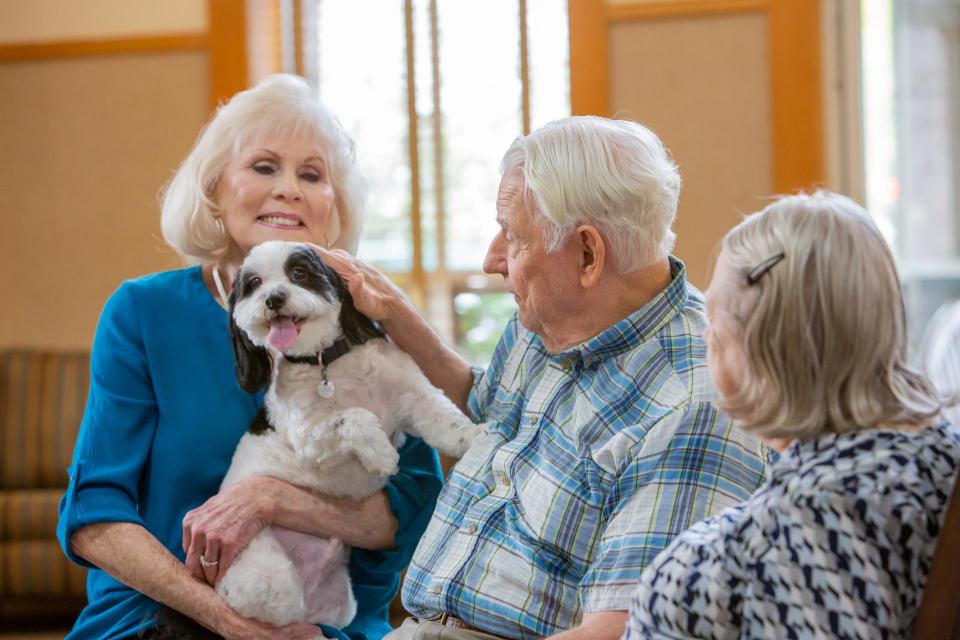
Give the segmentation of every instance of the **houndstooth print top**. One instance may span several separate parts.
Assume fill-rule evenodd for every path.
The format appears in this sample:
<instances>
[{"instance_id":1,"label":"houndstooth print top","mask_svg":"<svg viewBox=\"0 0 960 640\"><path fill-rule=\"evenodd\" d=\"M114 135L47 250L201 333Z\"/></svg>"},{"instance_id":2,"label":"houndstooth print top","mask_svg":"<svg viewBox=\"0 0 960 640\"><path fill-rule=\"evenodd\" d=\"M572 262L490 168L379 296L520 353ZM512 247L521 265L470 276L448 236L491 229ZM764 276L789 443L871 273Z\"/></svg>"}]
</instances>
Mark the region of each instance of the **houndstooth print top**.
<instances>
[{"instance_id":1,"label":"houndstooth print top","mask_svg":"<svg viewBox=\"0 0 960 640\"><path fill-rule=\"evenodd\" d=\"M767 483L744 503L701 522L679 535L643 572L633 600L624 640L647 638L904 638L912 627L960 460L960 433L943 424L918 431L866 430L793 443L772 467Z\"/></svg>"}]
</instances>

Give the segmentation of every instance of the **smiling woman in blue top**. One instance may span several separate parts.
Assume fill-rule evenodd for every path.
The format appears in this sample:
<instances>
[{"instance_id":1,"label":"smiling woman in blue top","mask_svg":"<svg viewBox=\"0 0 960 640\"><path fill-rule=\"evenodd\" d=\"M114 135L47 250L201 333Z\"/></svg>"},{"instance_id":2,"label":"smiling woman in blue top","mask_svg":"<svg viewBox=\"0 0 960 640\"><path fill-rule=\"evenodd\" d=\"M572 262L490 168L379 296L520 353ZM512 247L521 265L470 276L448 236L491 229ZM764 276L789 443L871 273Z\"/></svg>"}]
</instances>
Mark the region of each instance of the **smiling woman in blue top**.
<instances>
[{"instance_id":1,"label":"smiling woman in blue top","mask_svg":"<svg viewBox=\"0 0 960 640\"><path fill-rule=\"evenodd\" d=\"M362 186L354 165L353 143L304 81L292 76L271 76L219 109L166 189L162 207L162 229L168 243L195 266L126 281L106 303L93 344L90 394L70 473L70 484L60 506L59 534L64 550L73 560L88 567L88 603L69 638L102 639L150 636L161 602L227 638L308 638L320 635L310 624L276 629L237 616L210 587L243 547L264 525L275 524L316 535L340 538L354 547L350 570L359 613L345 630L324 629L326 636L374 640L388 631L387 608L397 588L398 579L426 525L441 485L436 454L419 440L411 438L401 450L400 471L381 492L361 502L334 500L264 476L241 482L215 497L236 445L262 404L262 395L243 392L235 379L225 296L244 257L256 244L275 239L309 242L354 252L361 224Z\"/></svg>"}]
</instances>

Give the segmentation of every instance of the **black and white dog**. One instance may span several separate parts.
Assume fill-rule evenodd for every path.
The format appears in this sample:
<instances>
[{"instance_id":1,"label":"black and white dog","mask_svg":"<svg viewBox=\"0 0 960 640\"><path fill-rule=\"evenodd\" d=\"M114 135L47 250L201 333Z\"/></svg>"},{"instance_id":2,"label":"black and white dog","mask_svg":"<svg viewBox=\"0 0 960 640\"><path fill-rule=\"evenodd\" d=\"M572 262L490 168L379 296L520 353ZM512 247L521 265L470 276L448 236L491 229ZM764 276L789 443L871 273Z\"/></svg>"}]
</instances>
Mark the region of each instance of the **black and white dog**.
<instances>
[{"instance_id":1,"label":"black and white dog","mask_svg":"<svg viewBox=\"0 0 960 640\"><path fill-rule=\"evenodd\" d=\"M268 387L264 407L240 442L221 488L253 475L269 475L324 494L360 499L380 490L398 467L398 445L406 433L422 437L428 444L459 458L482 427L473 424L438 390L430 384L411 358L386 339L381 328L356 310L343 280L306 245L274 241L254 247L241 267L230 297L230 327L240 385L250 393ZM324 623L341 629L353 619L356 608L347 569L348 551L342 543L276 527L265 527L242 552L215 589L239 614L279 626L295 622Z\"/></svg>"}]
</instances>

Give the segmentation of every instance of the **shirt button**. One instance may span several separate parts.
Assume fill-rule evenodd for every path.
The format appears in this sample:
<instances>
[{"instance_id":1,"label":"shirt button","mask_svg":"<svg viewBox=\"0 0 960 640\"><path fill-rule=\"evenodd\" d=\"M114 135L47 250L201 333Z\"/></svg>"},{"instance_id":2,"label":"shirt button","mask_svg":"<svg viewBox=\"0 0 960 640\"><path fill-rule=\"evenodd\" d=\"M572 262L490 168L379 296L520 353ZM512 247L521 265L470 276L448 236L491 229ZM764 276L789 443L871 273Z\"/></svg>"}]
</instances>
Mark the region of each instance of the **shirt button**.
<instances>
[{"instance_id":1,"label":"shirt button","mask_svg":"<svg viewBox=\"0 0 960 640\"><path fill-rule=\"evenodd\" d=\"M477 530L477 526L475 524L471 524L465 528L464 527L463 532L469 535L471 535L475 534Z\"/></svg>"},{"instance_id":2,"label":"shirt button","mask_svg":"<svg viewBox=\"0 0 960 640\"><path fill-rule=\"evenodd\" d=\"M440 595L442 591L442 587L439 585L434 585L431 590L434 595Z\"/></svg>"},{"instance_id":3,"label":"shirt button","mask_svg":"<svg viewBox=\"0 0 960 640\"><path fill-rule=\"evenodd\" d=\"M505 476L501 476L499 480L500 484L504 486L509 486L510 484L510 480L509 478Z\"/></svg>"}]
</instances>

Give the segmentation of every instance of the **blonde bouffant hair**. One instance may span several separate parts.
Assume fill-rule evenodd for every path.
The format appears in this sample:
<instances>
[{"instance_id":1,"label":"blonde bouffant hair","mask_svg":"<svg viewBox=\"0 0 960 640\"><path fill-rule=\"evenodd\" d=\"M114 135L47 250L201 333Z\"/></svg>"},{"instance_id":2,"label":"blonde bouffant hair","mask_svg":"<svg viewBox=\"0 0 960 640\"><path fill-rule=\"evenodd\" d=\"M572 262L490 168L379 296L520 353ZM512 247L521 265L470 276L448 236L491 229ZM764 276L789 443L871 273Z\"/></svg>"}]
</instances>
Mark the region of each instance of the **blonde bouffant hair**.
<instances>
[{"instance_id":1,"label":"blonde bouffant hair","mask_svg":"<svg viewBox=\"0 0 960 640\"><path fill-rule=\"evenodd\" d=\"M335 212L338 217L340 235L333 240L333 246L355 253L361 228L364 186L356 167L354 144L339 122L319 101L317 92L302 78L287 74L278 74L265 77L255 87L238 93L220 107L201 131L192 149L161 194L161 230L167 243L189 261L202 262L217 260L228 251L230 239L213 213L220 211L214 197L217 182L230 160L245 147L270 134L315 140L324 156L335 195Z\"/></svg>"},{"instance_id":2,"label":"blonde bouffant hair","mask_svg":"<svg viewBox=\"0 0 960 640\"><path fill-rule=\"evenodd\" d=\"M925 422L941 410L942 400L926 377L907 363L907 326L901 286L891 251L870 215L850 198L826 191L780 197L762 211L747 217L723 239L723 253L734 276L733 290L716 302L733 317L735 339L745 348L746 364L738 391L717 403L728 412L750 407L744 427L759 435L774 438L810 438L826 432L847 432L883 424ZM767 260L774 263L751 285L746 276Z\"/></svg>"}]
</instances>

